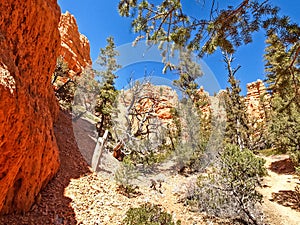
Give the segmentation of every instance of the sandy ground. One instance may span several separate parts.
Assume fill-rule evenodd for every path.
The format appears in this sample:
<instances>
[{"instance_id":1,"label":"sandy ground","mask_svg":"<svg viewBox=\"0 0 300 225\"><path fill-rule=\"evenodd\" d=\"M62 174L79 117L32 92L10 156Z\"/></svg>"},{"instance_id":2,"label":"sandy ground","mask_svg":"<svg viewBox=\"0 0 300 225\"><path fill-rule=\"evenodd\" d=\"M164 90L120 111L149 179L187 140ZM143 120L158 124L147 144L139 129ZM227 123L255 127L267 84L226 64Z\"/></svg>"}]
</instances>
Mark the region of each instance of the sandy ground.
<instances>
[{"instance_id":1,"label":"sandy ground","mask_svg":"<svg viewBox=\"0 0 300 225\"><path fill-rule=\"evenodd\" d=\"M215 219L196 212L191 212L180 200L183 196L187 187L196 179L196 175L188 177L179 175L172 169L172 162L168 162L160 168L154 168L146 175L140 176L139 190L142 194L134 198L129 198L116 192L116 184L110 171L118 167L119 162L114 159L109 152L104 152L101 164L97 173L91 173L88 163L91 159L94 142L93 132L89 130L90 125L85 121L81 121L76 125L80 126L87 127L87 134L74 131L76 124L72 124L71 117L68 113L62 112L55 126L55 131L60 151L61 168L55 177L41 193L38 201L29 212L19 215L14 214L0 217L0 225L40 225L44 224L57 225L93 224L110 225L121 224L127 210L131 207L136 207L147 202L158 204L175 218L182 220L182 225L223 224L233 224L227 221ZM288 207L285 207L271 200L273 192L277 192L280 190L293 190L296 184L299 180L293 175L277 174L269 170L269 176L264 179L264 187L260 190L264 197L263 209L267 218L268 224L275 225L300 225L300 213ZM150 189L151 179L158 180L162 180L162 187L158 190ZM269 157L265 158L267 167L274 161L282 159L287 156L281 156L279 157ZM77 145L78 139L75 134L85 138L80 139L79 149Z\"/></svg>"},{"instance_id":2,"label":"sandy ground","mask_svg":"<svg viewBox=\"0 0 300 225\"><path fill-rule=\"evenodd\" d=\"M263 184L264 188L260 189L261 195L262 193L264 197L263 210L265 214L267 222L272 225L300 225L300 213L288 207L283 206L273 201L272 200L272 194L273 192L277 193L281 190L293 190L299 181L299 179L295 175L285 174L278 174L268 169L269 176L265 177ZM285 159L289 156L285 155L281 155L279 156L263 157L266 161L266 167L269 168L272 162Z\"/></svg>"}]
</instances>

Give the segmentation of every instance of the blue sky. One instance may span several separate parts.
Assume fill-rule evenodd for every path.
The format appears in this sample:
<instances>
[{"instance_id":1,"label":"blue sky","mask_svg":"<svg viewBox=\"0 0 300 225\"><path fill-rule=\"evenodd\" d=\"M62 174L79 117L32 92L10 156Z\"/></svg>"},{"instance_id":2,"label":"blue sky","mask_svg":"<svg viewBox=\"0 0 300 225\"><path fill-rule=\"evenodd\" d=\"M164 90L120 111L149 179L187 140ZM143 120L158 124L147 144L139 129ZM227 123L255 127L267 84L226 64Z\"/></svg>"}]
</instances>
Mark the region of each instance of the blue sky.
<instances>
[{"instance_id":1,"label":"blue sky","mask_svg":"<svg viewBox=\"0 0 300 225\"><path fill-rule=\"evenodd\" d=\"M97 58L99 53L99 49L105 47L106 43L106 38L114 35L116 46L130 46L130 43L135 39L136 34L132 33L130 25L131 19L120 17L117 11L118 0L58 0L62 13L68 11L74 15L77 21L80 32L87 36L90 42L91 50L91 57L94 62ZM236 60L236 64L242 65L237 74L237 78L241 81L242 93L245 94L246 88L246 83L254 81L258 79L264 79L264 64L263 60L264 48L264 33L256 33L254 36L254 42L246 46L240 47L235 55ZM162 66L159 62L158 58L151 63L151 58L150 61L142 62L129 61L126 67L122 69L118 72L118 76L124 78L119 80L118 84L120 88L124 81L130 77L130 74L137 76L143 75L145 70L148 73L153 72L155 76L163 76L167 79L174 79L173 75L169 73L165 75L160 74ZM204 73L209 73L208 76L209 79L214 76L222 89L227 86L227 74L220 52L210 56L205 56L202 63L206 64L209 69L205 69ZM270 0L271 3L281 8L281 13L290 16L293 22L300 23L300 4L299 0ZM182 0L184 10L189 15L196 16L203 12L201 4L197 3L196 0ZM236 5L242 1L228 0L223 2L229 5ZM122 50L121 54L126 58L131 57L127 51ZM204 84L204 88L211 89L207 86L208 82L204 80L200 84Z\"/></svg>"}]
</instances>

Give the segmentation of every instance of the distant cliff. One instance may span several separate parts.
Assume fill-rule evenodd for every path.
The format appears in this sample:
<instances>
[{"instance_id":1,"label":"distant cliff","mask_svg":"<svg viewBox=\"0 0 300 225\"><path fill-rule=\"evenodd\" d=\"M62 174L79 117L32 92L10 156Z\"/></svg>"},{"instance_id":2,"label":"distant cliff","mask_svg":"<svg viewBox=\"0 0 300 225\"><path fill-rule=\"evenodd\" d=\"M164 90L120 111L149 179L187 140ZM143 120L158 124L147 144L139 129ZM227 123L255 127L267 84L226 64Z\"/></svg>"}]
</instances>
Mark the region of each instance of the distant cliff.
<instances>
[{"instance_id":1,"label":"distant cliff","mask_svg":"<svg viewBox=\"0 0 300 225\"><path fill-rule=\"evenodd\" d=\"M140 113L148 111L147 110L152 112L152 115L160 119L166 123L170 123L173 117L170 110L178 105L178 97L176 91L171 88L171 87L163 85L159 85L157 86L150 83L145 83L143 89L139 92L138 96L135 96L137 99L133 107ZM131 89L124 91L124 96L122 100L118 100L122 103L127 107L131 102L133 98Z\"/></svg>"},{"instance_id":2,"label":"distant cliff","mask_svg":"<svg viewBox=\"0 0 300 225\"><path fill-rule=\"evenodd\" d=\"M247 107L247 111L249 116L249 119L253 122L258 123L265 122L266 118L266 110L270 110L270 105L269 101L270 95L267 93L266 88L264 84L261 80L257 80L257 81L250 83L247 84L247 94L245 98L245 103Z\"/></svg>"},{"instance_id":3,"label":"distant cliff","mask_svg":"<svg viewBox=\"0 0 300 225\"><path fill-rule=\"evenodd\" d=\"M63 58L66 63L67 63L70 70L70 76L79 75L86 67L91 65L92 63L90 56L90 45L88 40L86 36L85 36L79 32L76 20L73 15L67 12L61 15L60 20L59 26L59 30L61 38L61 45L60 54Z\"/></svg>"}]
</instances>

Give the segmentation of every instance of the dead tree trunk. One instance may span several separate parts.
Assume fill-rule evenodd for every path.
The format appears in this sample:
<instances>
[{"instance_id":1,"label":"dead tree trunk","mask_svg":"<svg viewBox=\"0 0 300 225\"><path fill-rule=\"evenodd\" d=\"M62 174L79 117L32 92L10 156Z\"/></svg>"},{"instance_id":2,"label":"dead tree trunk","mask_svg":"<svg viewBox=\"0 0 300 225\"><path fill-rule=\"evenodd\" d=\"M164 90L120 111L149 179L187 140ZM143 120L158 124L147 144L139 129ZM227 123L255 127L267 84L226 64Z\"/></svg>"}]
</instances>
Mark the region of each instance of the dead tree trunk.
<instances>
[{"instance_id":1,"label":"dead tree trunk","mask_svg":"<svg viewBox=\"0 0 300 225\"><path fill-rule=\"evenodd\" d=\"M99 137L97 141L96 147L95 147L92 159L92 166L91 164L93 171L95 171L97 170L98 163L99 165L99 160L102 154L106 140L107 140L108 132L108 130L106 130L103 136L104 137Z\"/></svg>"}]
</instances>

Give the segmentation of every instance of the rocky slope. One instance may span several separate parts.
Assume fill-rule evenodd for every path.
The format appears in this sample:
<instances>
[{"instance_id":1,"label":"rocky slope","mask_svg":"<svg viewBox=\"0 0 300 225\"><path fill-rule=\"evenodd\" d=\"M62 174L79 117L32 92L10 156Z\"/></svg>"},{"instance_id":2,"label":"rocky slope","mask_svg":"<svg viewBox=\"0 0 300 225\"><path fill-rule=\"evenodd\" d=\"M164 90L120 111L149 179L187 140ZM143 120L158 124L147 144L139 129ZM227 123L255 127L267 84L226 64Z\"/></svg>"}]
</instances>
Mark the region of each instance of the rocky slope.
<instances>
[{"instance_id":1,"label":"rocky slope","mask_svg":"<svg viewBox=\"0 0 300 225\"><path fill-rule=\"evenodd\" d=\"M92 64L90 56L90 47L89 42L86 36L85 36L79 32L76 20L74 16L68 12L62 14L60 20L59 26L59 30L61 38L61 45L60 54L63 58L66 63L67 63L70 70L70 76L75 76L73 75L79 74L88 66Z\"/></svg>"},{"instance_id":2,"label":"rocky slope","mask_svg":"<svg viewBox=\"0 0 300 225\"><path fill-rule=\"evenodd\" d=\"M58 149L53 130L53 123L58 113L58 108L50 82L51 75L55 67L60 38L58 28L60 10L55 0L26 0L8 0L0 2L1 15L0 20L0 134L0 213L21 212L29 210L39 192L57 172L59 165Z\"/></svg>"}]
</instances>

